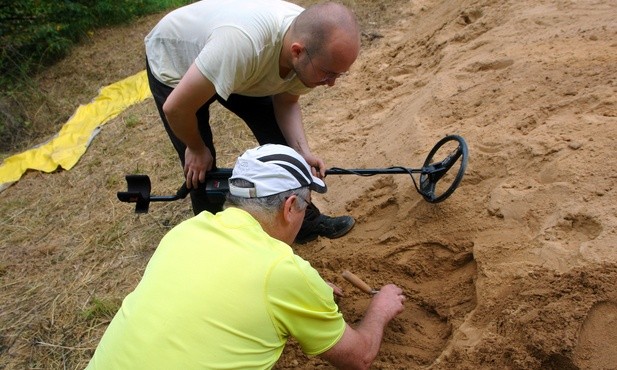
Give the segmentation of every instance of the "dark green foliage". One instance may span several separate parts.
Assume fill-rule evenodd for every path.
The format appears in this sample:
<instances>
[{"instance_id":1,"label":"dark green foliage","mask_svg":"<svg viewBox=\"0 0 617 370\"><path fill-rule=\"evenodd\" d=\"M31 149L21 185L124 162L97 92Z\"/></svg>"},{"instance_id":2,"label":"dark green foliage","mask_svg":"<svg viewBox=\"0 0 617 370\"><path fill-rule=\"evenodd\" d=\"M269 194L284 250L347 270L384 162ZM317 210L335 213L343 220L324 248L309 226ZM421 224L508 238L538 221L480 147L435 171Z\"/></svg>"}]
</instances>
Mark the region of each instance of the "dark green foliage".
<instances>
[{"instance_id":1,"label":"dark green foliage","mask_svg":"<svg viewBox=\"0 0 617 370\"><path fill-rule=\"evenodd\" d=\"M130 22L133 18L192 2L188 0L17 0L4 2L0 10L0 42L2 46L0 53L0 83L4 89L12 86L40 68L55 62L66 55L70 47L86 37L88 32L100 27Z\"/></svg>"},{"instance_id":2,"label":"dark green foliage","mask_svg":"<svg viewBox=\"0 0 617 370\"><path fill-rule=\"evenodd\" d=\"M188 4L195 0L18 0L0 1L0 152L11 147L18 137L28 131L28 125L20 109L21 103L15 99L17 90L22 97L25 91L34 91L31 80L41 69L54 63L66 56L72 46L87 38L89 33L101 27L128 23L138 17Z\"/></svg>"}]
</instances>

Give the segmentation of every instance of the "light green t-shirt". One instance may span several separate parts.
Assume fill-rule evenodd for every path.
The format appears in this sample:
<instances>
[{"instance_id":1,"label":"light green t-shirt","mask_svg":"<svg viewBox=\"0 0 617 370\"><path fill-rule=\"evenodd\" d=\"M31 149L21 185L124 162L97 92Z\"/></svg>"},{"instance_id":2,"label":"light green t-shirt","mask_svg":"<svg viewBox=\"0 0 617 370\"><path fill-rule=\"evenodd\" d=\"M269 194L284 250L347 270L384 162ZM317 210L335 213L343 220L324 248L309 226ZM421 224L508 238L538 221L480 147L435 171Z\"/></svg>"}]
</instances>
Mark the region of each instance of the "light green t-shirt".
<instances>
[{"instance_id":1,"label":"light green t-shirt","mask_svg":"<svg viewBox=\"0 0 617 370\"><path fill-rule=\"evenodd\" d=\"M87 369L270 369L279 358L288 337L294 337L307 355L313 355L325 352L337 343L343 335L346 325L333 298L332 290L306 261L294 254L290 246L267 235L257 221L244 211L233 207L214 215L204 212L178 225L166 235L153 255L137 288L126 297L120 309L105 332Z\"/></svg>"},{"instance_id":2,"label":"light green t-shirt","mask_svg":"<svg viewBox=\"0 0 617 370\"><path fill-rule=\"evenodd\" d=\"M175 87L193 62L204 76L213 83L218 94L226 100L232 93L249 96L269 96L284 92L301 95L311 91L297 77L293 71L282 79L279 74L279 59L284 35L292 22L304 9L297 5L288 2L275 0L202 0L175 10L166 15L145 38L146 53L151 70L156 79L169 86Z\"/></svg>"}]
</instances>

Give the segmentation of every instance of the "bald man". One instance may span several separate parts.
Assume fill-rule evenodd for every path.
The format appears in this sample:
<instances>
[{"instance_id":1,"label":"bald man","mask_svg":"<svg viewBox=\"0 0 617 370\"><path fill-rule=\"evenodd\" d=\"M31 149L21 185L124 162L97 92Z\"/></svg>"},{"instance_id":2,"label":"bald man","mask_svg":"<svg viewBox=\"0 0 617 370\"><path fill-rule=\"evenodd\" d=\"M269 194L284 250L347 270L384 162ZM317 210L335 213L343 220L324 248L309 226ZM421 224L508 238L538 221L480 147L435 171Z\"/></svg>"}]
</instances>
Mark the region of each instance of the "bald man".
<instances>
[{"instance_id":1,"label":"bald man","mask_svg":"<svg viewBox=\"0 0 617 370\"><path fill-rule=\"evenodd\" d=\"M199 187L216 167L216 153L209 121L209 106L216 101L242 119L251 130L259 144L273 143L291 146L308 162L317 177L325 177L325 162L311 152L304 130L298 97L321 85L333 86L339 77L347 72L358 56L360 45L360 29L353 12L341 4L330 2L317 4L305 9L289 2L274 0L203 0L180 8L166 15L145 38L148 78L153 96L166 130L181 160L187 185L191 192L192 207L195 215L205 210L215 213L221 210L222 204L212 203ZM320 237L338 238L350 231L356 221L350 216L331 217L323 214L311 203L295 241L302 244Z\"/></svg>"}]
</instances>

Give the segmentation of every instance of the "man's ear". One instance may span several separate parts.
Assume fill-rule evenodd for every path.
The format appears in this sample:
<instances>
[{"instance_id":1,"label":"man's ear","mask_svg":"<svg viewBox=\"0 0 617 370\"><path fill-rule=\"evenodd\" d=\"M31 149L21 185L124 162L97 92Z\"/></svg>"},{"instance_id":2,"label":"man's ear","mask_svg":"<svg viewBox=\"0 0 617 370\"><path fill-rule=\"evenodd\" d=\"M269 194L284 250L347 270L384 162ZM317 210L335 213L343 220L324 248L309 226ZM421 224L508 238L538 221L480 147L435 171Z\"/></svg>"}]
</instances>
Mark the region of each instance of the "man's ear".
<instances>
[{"instance_id":1,"label":"man's ear","mask_svg":"<svg viewBox=\"0 0 617 370\"><path fill-rule=\"evenodd\" d=\"M288 197L285 199L285 203L283 205L283 220L285 220L285 223L288 224L292 222L293 218L293 214L296 210L296 206L295 204L298 200L297 201L296 196L293 195Z\"/></svg>"},{"instance_id":2,"label":"man's ear","mask_svg":"<svg viewBox=\"0 0 617 370\"><path fill-rule=\"evenodd\" d=\"M293 217L295 213L299 212L297 206L298 198L295 194L291 196L287 197L283 206L283 216L286 223L290 223L293 222Z\"/></svg>"},{"instance_id":3,"label":"man's ear","mask_svg":"<svg viewBox=\"0 0 617 370\"><path fill-rule=\"evenodd\" d=\"M291 44L291 54L293 58L299 58L304 49L304 46L297 42L295 42Z\"/></svg>"}]
</instances>

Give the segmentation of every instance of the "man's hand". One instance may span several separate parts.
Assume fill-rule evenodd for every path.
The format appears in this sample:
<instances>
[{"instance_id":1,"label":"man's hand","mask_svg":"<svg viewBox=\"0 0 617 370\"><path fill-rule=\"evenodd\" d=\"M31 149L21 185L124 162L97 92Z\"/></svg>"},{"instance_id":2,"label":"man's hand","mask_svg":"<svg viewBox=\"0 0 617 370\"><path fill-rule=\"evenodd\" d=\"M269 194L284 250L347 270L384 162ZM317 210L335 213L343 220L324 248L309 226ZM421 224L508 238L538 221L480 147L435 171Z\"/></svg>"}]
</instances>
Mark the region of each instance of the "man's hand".
<instances>
[{"instance_id":1,"label":"man's hand","mask_svg":"<svg viewBox=\"0 0 617 370\"><path fill-rule=\"evenodd\" d=\"M334 284L330 282L325 282L333 289L333 293L336 301L337 297L344 297L344 294L342 289Z\"/></svg>"},{"instance_id":2,"label":"man's hand","mask_svg":"<svg viewBox=\"0 0 617 370\"><path fill-rule=\"evenodd\" d=\"M321 159L315 156L311 153L303 155L304 158L311 167L314 176L316 176L322 179L325 177L325 170L326 172L325 162Z\"/></svg>"},{"instance_id":3,"label":"man's hand","mask_svg":"<svg viewBox=\"0 0 617 370\"><path fill-rule=\"evenodd\" d=\"M373 311L377 314L383 315L384 325L404 310L403 304L406 300L406 299L401 288L393 284L390 284L383 287L376 293L371 302L369 309L369 311Z\"/></svg>"},{"instance_id":4,"label":"man's hand","mask_svg":"<svg viewBox=\"0 0 617 370\"><path fill-rule=\"evenodd\" d=\"M206 173L212 169L213 163L213 157L209 149L204 146L204 150L196 152L187 147L185 153L185 162L184 171L186 178L186 184L188 189L196 189L199 187L199 183L203 183L205 181Z\"/></svg>"}]
</instances>

